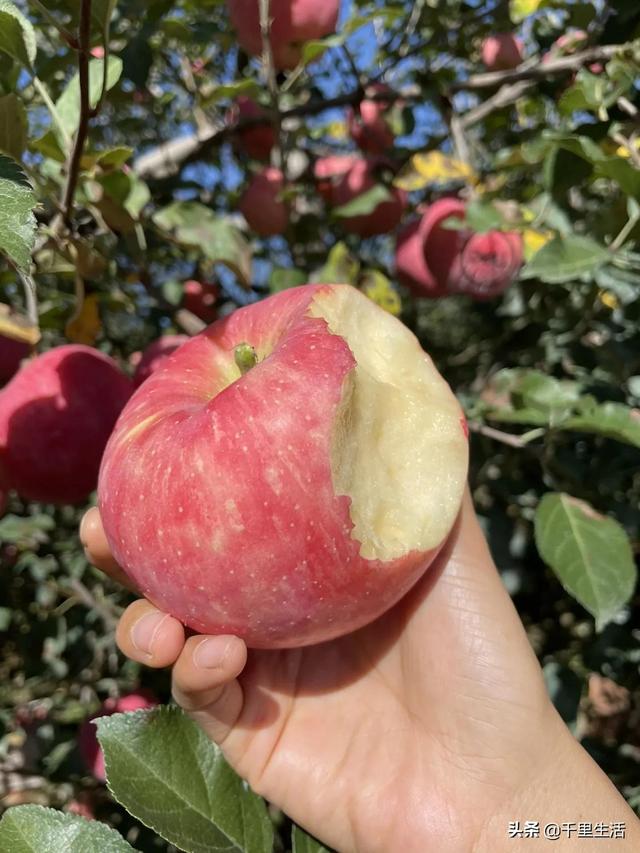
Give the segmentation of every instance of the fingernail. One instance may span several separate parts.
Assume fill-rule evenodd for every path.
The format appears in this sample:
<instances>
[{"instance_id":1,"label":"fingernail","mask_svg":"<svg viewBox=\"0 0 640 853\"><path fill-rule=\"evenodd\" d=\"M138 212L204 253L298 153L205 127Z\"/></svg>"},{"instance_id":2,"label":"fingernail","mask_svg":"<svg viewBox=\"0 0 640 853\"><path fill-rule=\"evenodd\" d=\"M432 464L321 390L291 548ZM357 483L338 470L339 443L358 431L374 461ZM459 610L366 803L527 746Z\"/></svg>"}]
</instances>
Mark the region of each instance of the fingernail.
<instances>
[{"instance_id":1,"label":"fingernail","mask_svg":"<svg viewBox=\"0 0 640 853\"><path fill-rule=\"evenodd\" d=\"M79 532L79 537L82 544L85 549L87 545L88 523L89 521L88 516L88 512L86 512L83 517L81 521Z\"/></svg>"},{"instance_id":2,"label":"fingernail","mask_svg":"<svg viewBox=\"0 0 640 853\"><path fill-rule=\"evenodd\" d=\"M196 668L209 669L221 668L228 656L230 649L230 642L225 643L216 637L206 639L199 643L194 651L193 658Z\"/></svg>"},{"instance_id":3,"label":"fingernail","mask_svg":"<svg viewBox=\"0 0 640 853\"><path fill-rule=\"evenodd\" d=\"M146 655L150 655L151 653L154 640L161 625L168 615L156 612L150 612L141 617L134 625L131 631L131 639L134 646L137 650Z\"/></svg>"}]
</instances>

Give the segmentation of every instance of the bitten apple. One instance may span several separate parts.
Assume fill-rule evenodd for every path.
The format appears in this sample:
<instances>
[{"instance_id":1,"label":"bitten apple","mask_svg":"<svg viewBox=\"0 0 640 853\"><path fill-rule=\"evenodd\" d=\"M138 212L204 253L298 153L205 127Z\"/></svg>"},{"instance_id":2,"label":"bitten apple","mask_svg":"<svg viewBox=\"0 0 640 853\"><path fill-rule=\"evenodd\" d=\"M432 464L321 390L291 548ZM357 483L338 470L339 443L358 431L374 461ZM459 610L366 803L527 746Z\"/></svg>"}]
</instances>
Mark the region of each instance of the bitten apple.
<instances>
[{"instance_id":1,"label":"bitten apple","mask_svg":"<svg viewBox=\"0 0 640 853\"><path fill-rule=\"evenodd\" d=\"M171 355L176 349L190 338L186 335L164 335L153 342L148 346L142 354L137 364L133 378L133 383L136 388L140 385L157 369L167 356Z\"/></svg>"},{"instance_id":2,"label":"bitten apple","mask_svg":"<svg viewBox=\"0 0 640 853\"><path fill-rule=\"evenodd\" d=\"M293 69L301 60L304 43L313 39L319 39L334 32L337 24L340 4L339 0L270 0L269 9L270 25L270 40L274 63L277 69ZM226 0L231 21L236 30L241 47L251 56L259 56L264 52L260 24L260 0Z\"/></svg>"},{"instance_id":3,"label":"bitten apple","mask_svg":"<svg viewBox=\"0 0 640 853\"><path fill-rule=\"evenodd\" d=\"M457 517L466 477L468 451L464 417L455 397L409 329L350 285L308 285L290 289L232 313L186 343L140 387L122 413L104 454L99 483L99 507L112 553L145 596L198 632L239 634L251 647L280 648L316 643L350 632L378 617L406 593L436 556Z\"/></svg>"},{"instance_id":4,"label":"bitten apple","mask_svg":"<svg viewBox=\"0 0 640 853\"><path fill-rule=\"evenodd\" d=\"M52 349L26 364L3 390L0 396L0 465L7 483L25 499L58 503L76 503L84 500L95 487L102 453L118 416L131 394L132 384L111 358L95 349L81 345L64 345Z\"/></svg>"},{"instance_id":5,"label":"bitten apple","mask_svg":"<svg viewBox=\"0 0 640 853\"><path fill-rule=\"evenodd\" d=\"M284 177L280 170L272 167L268 167L252 177L247 187L241 196L238 207L250 227L260 236L267 237L281 234L286 230L289 219L288 207L282 196L284 188Z\"/></svg>"}]
</instances>

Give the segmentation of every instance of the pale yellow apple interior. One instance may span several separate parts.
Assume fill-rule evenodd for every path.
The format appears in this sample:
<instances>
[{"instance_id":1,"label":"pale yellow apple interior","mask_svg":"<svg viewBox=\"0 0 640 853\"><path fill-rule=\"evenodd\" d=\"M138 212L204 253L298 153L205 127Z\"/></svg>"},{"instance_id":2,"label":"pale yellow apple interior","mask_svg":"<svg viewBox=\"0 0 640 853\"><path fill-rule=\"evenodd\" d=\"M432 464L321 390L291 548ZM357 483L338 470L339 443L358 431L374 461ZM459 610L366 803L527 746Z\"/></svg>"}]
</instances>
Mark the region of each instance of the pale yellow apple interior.
<instances>
[{"instance_id":1,"label":"pale yellow apple interior","mask_svg":"<svg viewBox=\"0 0 640 853\"><path fill-rule=\"evenodd\" d=\"M361 543L360 554L367 559L393 560L413 550L424 551L437 547L446 537L457 517L467 473L468 446L461 421L461 407L415 337L403 324L352 287L339 285L316 296L309 315L325 319L331 332L345 339L358 364L349 376L334 434L331 464L335 492L351 498L352 535Z\"/></svg>"}]
</instances>

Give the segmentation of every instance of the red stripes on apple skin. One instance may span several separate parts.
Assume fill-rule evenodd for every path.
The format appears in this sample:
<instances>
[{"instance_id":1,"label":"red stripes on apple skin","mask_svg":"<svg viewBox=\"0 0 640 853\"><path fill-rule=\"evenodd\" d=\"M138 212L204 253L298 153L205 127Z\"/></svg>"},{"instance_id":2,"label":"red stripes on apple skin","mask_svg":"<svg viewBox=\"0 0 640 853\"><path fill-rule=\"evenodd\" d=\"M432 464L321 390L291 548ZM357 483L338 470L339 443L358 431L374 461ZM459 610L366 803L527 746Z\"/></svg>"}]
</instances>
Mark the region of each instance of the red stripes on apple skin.
<instances>
[{"instance_id":1,"label":"red stripes on apple skin","mask_svg":"<svg viewBox=\"0 0 640 853\"><path fill-rule=\"evenodd\" d=\"M199 632L239 634L253 647L285 647L320 642L354 629L372 620L399 599L414 583L434 554L409 553L401 559L385 563L360 558L360 544L351 537L350 498L334 494L330 462L335 420L348 376L356 362L345 340L329 332L325 320L306 316L313 297L331 292L328 286L306 286L280 294L229 316L184 345L144 383L124 411L105 453L99 484L100 508L111 547L118 561L154 603ZM263 359L240 379L228 384L233 364L233 347L244 341L252 345Z\"/></svg>"}]
</instances>

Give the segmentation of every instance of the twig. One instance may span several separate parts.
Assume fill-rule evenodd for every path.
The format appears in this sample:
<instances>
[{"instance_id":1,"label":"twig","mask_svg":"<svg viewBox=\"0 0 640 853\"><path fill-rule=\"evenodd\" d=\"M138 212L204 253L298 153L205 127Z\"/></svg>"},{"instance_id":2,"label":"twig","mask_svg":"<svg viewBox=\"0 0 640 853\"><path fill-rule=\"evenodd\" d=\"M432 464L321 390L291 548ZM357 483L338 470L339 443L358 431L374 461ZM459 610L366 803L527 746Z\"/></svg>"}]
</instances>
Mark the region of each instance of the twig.
<instances>
[{"instance_id":1,"label":"twig","mask_svg":"<svg viewBox=\"0 0 640 853\"><path fill-rule=\"evenodd\" d=\"M469 430L495 440L506 445L519 449L526 447L529 442L533 439L544 433L544 430L532 430L522 435L517 435L499 430L482 423L471 421L468 424Z\"/></svg>"},{"instance_id":2,"label":"twig","mask_svg":"<svg viewBox=\"0 0 640 853\"><path fill-rule=\"evenodd\" d=\"M630 159L636 168L640 170L640 153L634 144L632 140L626 137L620 132L616 132L611 135L612 139L627 151Z\"/></svg>"},{"instance_id":3,"label":"twig","mask_svg":"<svg viewBox=\"0 0 640 853\"><path fill-rule=\"evenodd\" d=\"M88 608L94 610L102 619L106 628L110 631L114 630L117 623L117 619L113 613L101 602L96 599L96 598L83 582L76 578L71 578L68 582L68 586L78 599Z\"/></svg>"},{"instance_id":4,"label":"twig","mask_svg":"<svg viewBox=\"0 0 640 853\"><path fill-rule=\"evenodd\" d=\"M283 171L283 154L281 117L279 107L279 96L277 78L270 35L271 22L270 17L270 0L259 0L260 27L262 42L262 57L271 103L271 122L275 131L276 143L271 150L271 158L273 166Z\"/></svg>"},{"instance_id":5,"label":"twig","mask_svg":"<svg viewBox=\"0 0 640 853\"><path fill-rule=\"evenodd\" d=\"M26 314L31 325L37 329L39 325L38 309L35 283L32 277L24 274L18 270L18 274L21 280L24 289Z\"/></svg>"},{"instance_id":6,"label":"twig","mask_svg":"<svg viewBox=\"0 0 640 853\"><path fill-rule=\"evenodd\" d=\"M79 49L79 45L78 41L69 30L59 23L51 13L40 0L31 0L31 2L48 22L51 25L57 30L60 35L70 48L77 50Z\"/></svg>"},{"instance_id":7,"label":"twig","mask_svg":"<svg viewBox=\"0 0 640 853\"><path fill-rule=\"evenodd\" d=\"M398 55L403 59L407 57L410 47L409 47L411 38L415 32L424 8L425 0L417 0L413 5L410 17L403 35L402 40L398 48Z\"/></svg>"},{"instance_id":8,"label":"twig","mask_svg":"<svg viewBox=\"0 0 640 853\"><path fill-rule=\"evenodd\" d=\"M477 107L473 108L460 117L460 124L461 128L466 129L481 121L493 112L503 108L515 102L528 90L536 86L533 81L522 81L501 87L495 95L480 103Z\"/></svg>"},{"instance_id":9,"label":"twig","mask_svg":"<svg viewBox=\"0 0 640 853\"><path fill-rule=\"evenodd\" d=\"M91 14L91 0L81 0L81 6L79 26L79 42L78 65L80 96L80 112L79 123L73 147L67 166L67 180L61 204L64 221L69 225L79 174L81 160L87 135L90 115L89 90L89 53Z\"/></svg>"}]
</instances>

